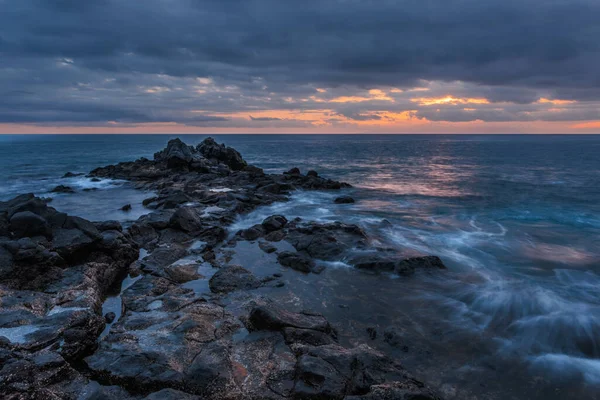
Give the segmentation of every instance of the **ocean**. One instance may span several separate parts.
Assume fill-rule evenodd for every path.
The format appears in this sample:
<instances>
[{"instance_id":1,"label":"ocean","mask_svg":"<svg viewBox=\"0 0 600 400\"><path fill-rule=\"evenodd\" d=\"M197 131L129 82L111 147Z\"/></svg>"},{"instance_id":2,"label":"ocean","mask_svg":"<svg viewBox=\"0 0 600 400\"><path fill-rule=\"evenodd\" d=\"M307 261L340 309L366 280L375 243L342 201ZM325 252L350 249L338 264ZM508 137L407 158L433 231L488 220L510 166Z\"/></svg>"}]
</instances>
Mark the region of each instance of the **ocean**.
<instances>
[{"instance_id":1,"label":"ocean","mask_svg":"<svg viewBox=\"0 0 600 400\"><path fill-rule=\"evenodd\" d=\"M408 280L384 275L368 280L341 260L330 267L341 288L331 289L354 299L351 311L364 314L378 326L398 325L416 338L422 336L424 345L398 350L399 359L435 384L470 388L468 393L502 393L508 398L590 398L600 390L600 136L566 135L213 135L219 141L238 149L247 161L269 172L282 172L296 166L304 172L314 168L320 175L351 183L354 187L343 192L357 199L354 205L332 204L338 192L294 192L290 201L260 208L236 222L232 230L247 227L272 214L322 221L342 221L361 225L380 245L440 256L449 269L447 273L418 275ZM0 201L28 192L53 199L52 207L93 220L116 219L128 224L146 212L140 202L150 194L134 190L127 182L104 180L95 183L83 175L65 178L65 172L85 174L97 167L154 155L175 135L0 135ZM75 188L75 194L49 193L59 183ZM195 145L208 135L181 135L186 143ZM346 315L329 310L340 324L352 324ZM125 204L133 205L130 213L119 210Z\"/></svg>"}]
</instances>

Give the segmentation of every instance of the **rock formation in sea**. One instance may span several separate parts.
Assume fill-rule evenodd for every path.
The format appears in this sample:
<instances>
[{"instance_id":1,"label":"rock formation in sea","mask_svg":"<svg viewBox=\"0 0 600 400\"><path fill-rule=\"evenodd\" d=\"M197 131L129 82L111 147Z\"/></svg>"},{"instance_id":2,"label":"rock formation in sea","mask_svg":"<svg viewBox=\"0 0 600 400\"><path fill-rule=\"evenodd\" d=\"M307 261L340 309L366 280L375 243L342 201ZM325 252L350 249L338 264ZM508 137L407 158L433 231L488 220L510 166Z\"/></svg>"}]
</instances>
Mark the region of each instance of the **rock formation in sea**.
<instances>
[{"instance_id":1,"label":"rock formation in sea","mask_svg":"<svg viewBox=\"0 0 600 400\"><path fill-rule=\"evenodd\" d=\"M434 272L445 267L438 257L402 254L392 249L379 247L360 227L339 222L323 224L275 215L247 229L232 233L229 228L239 216L264 205L287 200L293 190L340 190L351 185L323 178L313 170L304 175L296 167L283 174L266 174L259 168L248 164L237 151L208 138L194 148L175 138L151 160L145 159L97 168L88 177L126 179L140 189L155 193L142 204L151 211L125 229L115 221L92 222L59 212L30 193L0 204L0 394L9 399L439 399L432 390L412 376L399 361L363 343L341 344L335 327L324 316L309 310L299 310L274 300L271 295L284 286L279 269L259 277L245 266L237 244L257 243L260 249L296 277L323 272L324 262L344 261L366 273L390 273L406 276L421 268ZM103 301L117 295L120 307L104 314Z\"/></svg>"}]
</instances>

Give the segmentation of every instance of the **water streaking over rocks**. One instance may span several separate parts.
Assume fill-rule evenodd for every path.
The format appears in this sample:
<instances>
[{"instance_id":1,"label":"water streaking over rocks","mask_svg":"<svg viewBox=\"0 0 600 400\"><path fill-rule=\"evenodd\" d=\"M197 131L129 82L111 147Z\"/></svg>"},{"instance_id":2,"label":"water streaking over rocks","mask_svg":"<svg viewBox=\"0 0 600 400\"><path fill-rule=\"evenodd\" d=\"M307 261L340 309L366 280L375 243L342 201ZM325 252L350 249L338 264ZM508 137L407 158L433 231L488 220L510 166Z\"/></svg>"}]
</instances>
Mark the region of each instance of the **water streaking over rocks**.
<instances>
[{"instance_id":1,"label":"water streaking over rocks","mask_svg":"<svg viewBox=\"0 0 600 400\"><path fill-rule=\"evenodd\" d=\"M74 164L39 169L30 179L22 180L18 167L0 182L3 189L0 255L3 260L0 327L2 359L2 391L18 399L38 392L42 397L183 398L186 394L206 398L435 398L460 399L553 398L596 398L600 387L599 313L598 164L587 156L600 144L595 139L556 139L552 149L534 139L467 138L325 137L227 137L246 155L208 139L193 147L175 139L161 152L165 136L127 137ZM108 162L127 161L131 150L143 159L95 168ZM14 198L24 188L39 195ZM99 138L78 138L83 145ZM351 181L352 186L322 176ZM514 159L505 155L518 149Z\"/></svg>"}]
</instances>

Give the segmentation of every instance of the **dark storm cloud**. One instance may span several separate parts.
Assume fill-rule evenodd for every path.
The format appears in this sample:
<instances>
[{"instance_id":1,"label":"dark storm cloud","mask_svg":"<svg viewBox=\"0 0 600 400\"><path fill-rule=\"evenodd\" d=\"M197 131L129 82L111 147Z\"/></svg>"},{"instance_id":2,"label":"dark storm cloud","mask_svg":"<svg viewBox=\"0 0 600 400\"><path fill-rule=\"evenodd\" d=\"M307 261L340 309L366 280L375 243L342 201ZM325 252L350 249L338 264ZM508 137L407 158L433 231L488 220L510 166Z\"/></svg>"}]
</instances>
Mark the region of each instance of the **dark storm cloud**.
<instances>
[{"instance_id":1,"label":"dark storm cloud","mask_svg":"<svg viewBox=\"0 0 600 400\"><path fill-rule=\"evenodd\" d=\"M307 108L318 104L298 104L293 98L312 96L316 87L335 88L340 92L381 87L410 88L424 81L464 82L461 95L486 97L491 102L533 103L542 95L575 100L600 101L600 23L600 3L596 0L462 0L458 1L326 0L283 1L279 0L1 0L0 5L0 122L112 121L125 122L179 122L193 124L228 122L226 117L210 115L216 112L226 113L273 108ZM447 115L448 120L465 119L464 112L423 110L420 115ZM369 108L356 106L343 114L354 120L369 119L363 112ZM211 78L210 88L190 90L196 77ZM503 112L483 110L479 119L504 120ZM254 117L250 121L276 121L275 117ZM184 113L184 109L201 111L203 116ZM415 109L408 101L404 109Z\"/></svg>"}]
</instances>

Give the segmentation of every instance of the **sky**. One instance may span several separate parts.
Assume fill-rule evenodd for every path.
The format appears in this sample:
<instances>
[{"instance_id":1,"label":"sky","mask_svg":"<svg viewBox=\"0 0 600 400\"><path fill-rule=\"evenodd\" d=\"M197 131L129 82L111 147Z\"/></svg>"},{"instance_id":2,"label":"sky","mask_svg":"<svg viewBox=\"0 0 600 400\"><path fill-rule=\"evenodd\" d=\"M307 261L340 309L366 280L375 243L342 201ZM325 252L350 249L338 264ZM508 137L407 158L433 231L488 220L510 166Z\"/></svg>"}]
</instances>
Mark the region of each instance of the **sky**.
<instances>
[{"instance_id":1,"label":"sky","mask_svg":"<svg viewBox=\"0 0 600 400\"><path fill-rule=\"evenodd\" d=\"M600 0L119 0L0 0L0 133L460 133L600 133Z\"/></svg>"}]
</instances>

